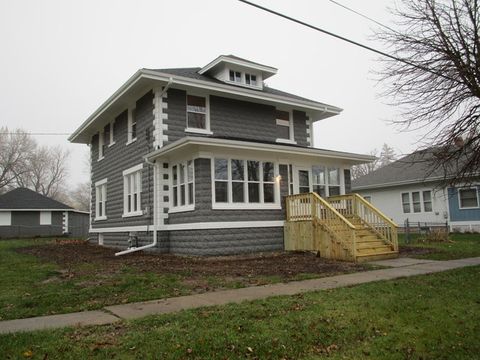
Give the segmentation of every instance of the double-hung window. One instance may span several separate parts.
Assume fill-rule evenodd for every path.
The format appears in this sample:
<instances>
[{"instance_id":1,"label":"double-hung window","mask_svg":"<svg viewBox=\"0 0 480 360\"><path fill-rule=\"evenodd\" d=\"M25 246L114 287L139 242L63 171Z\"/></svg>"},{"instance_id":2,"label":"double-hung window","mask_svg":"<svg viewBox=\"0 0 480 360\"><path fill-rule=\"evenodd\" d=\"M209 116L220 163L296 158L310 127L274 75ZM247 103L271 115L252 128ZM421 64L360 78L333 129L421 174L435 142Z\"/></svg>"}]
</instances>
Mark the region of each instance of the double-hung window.
<instances>
[{"instance_id":1,"label":"double-hung window","mask_svg":"<svg viewBox=\"0 0 480 360\"><path fill-rule=\"evenodd\" d=\"M187 118L186 131L199 132L210 132L209 117L209 97L191 95L187 95Z\"/></svg>"},{"instance_id":2,"label":"double-hung window","mask_svg":"<svg viewBox=\"0 0 480 360\"><path fill-rule=\"evenodd\" d=\"M242 81L242 76L241 72L232 70L230 70L229 73L229 77L230 81L235 82L241 83Z\"/></svg>"},{"instance_id":3,"label":"double-hung window","mask_svg":"<svg viewBox=\"0 0 480 360\"><path fill-rule=\"evenodd\" d=\"M128 109L127 130L128 134L127 135L127 145L137 140L137 113L135 108L130 108Z\"/></svg>"},{"instance_id":4,"label":"double-hung window","mask_svg":"<svg viewBox=\"0 0 480 360\"><path fill-rule=\"evenodd\" d=\"M98 135L98 161L102 160L104 157L104 151L105 147L104 142L104 132L102 131L100 131Z\"/></svg>"},{"instance_id":5,"label":"double-hung window","mask_svg":"<svg viewBox=\"0 0 480 360\"><path fill-rule=\"evenodd\" d=\"M406 193L402 193L401 196L403 213L410 213L410 196L408 192Z\"/></svg>"},{"instance_id":6,"label":"double-hung window","mask_svg":"<svg viewBox=\"0 0 480 360\"><path fill-rule=\"evenodd\" d=\"M463 188L465 189L460 189L458 190L459 198L459 209L478 208L479 206L478 192L477 188Z\"/></svg>"},{"instance_id":7,"label":"double-hung window","mask_svg":"<svg viewBox=\"0 0 480 360\"><path fill-rule=\"evenodd\" d=\"M124 182L124 206L123 217L138 216L143 214L141 207L142 176L142 172L143 164L141 164L126 170L123 172Z\"/></svg>"},{"instance_id":8,"label":"double-hung window","mask_svg":"<svg viewBox=\"0 0 480 360\"><path fill-rule=\"evenodd\" d=\"M413 209L414 213L418 213L421 212L421 207L420 192L412 192L412 199Z\"/></svg>"},{"instance_id":9,"label":"double-hung window","mask_svg":"<svg viewBox=\"0 0 480 360\"><path fill-rule=\"evenodd\" d=\"M329 191L328 196L333 196L340 195L340 172L338 168L328 168L328 189Z\"/></svg>"},{"instance_id":10,"label":"double-hung window","mask_svg":"<svg viewBox=\"0 0 480 360\"><path fill-rule=\"evenodd\" d=\"M325 167L323 166L312 166L312 180L313 192L316 192L319 196L324 197L326 197L326 184Z\"/></svg>"},{"instance_id":11,"label":"double-hung window","mask_svg":"<svg viewBox=\"0 0 480 360\"><path fill-rule=\"evenodd\" d=\"M276 124L277 138L277 142L293 142L293 129L291 117L291 113L288 111L276 110L275 114L276 116Z\"/></svg>"},{"instance_id":12,"label":"double-hung window","mask_svg":"<svg viewBox=\"0 0 480 360\"><path fill-rule=\"evenodd\" d=\"M107 189L107 179L103 179L95 183L95 220L103 220L107 219L106 212Z\"/></svg>"},{"instance_id":13,"label":"double-hung window","mask_svg":"<svg viewBox=\"0 0 480 360\"><path fill-rule=\"evenodd\" d=\"M432 212L432 200L431 191L429 190L427 191L423 191L422 196L423 194L423 201L424 211L427 212Z\"/></svg>"},{"instance_id":14,"label":"double-hung window","mask_svg":"<svg viewBox=\"0 0 480 360\"><path fill-rule=\"evenodd\" d=\"M264 207L268 208L279 206L279 190L275 175L278 171L278 167L275 163L268 161L249 160L239 159L225 159L217 158L212 160L213 202L214 208L238 208L243 206L245 208L259 208Z\"/></svg>"},{"instance_id":15,"label":"double-hung window","mask_svg":"<svg viewBox=\"0 0 480 360\"><path fill-rule=\"evenodd\" d=\"M194 191L194 165L193 160L188 160L188 161L173 165L172 168L171 180L172 178L171 207L170 212L193 210L195 196Z\"/></svg>"},{"instance_id":16,"label":"double-hung window","mask_svg":"<svg viewBox=\"0 0 480 360\"><path fill-rule=\"evenodd\" d=\"M257 79L256 75L248 74L246 72L245 77L245 82L247 85L256 86L257 86Z\"/></svg>"}]
</instances>

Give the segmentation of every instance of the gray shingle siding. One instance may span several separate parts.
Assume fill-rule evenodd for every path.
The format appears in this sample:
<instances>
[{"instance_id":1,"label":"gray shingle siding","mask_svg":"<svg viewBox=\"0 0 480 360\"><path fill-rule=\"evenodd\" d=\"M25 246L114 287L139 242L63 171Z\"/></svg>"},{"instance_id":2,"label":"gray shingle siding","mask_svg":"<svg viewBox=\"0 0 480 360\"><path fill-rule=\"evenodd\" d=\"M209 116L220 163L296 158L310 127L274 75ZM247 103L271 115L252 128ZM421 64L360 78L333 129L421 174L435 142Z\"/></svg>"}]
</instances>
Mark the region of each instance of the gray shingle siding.
<instances>
[{"instance_id":1,"label":"gray shingle siding","mask_svg":"<svg viewBox=\"0 0 480 360\"><path fill-rule=\"evenodd\" d=\"M0 226L0 238L28 237L43 236L61 236L63 233L63 212L52 212L52 225L40 225L40 211L11 211L11 226Z\"/></svg>"},{"instance_id":2,"label":"gray shingle siding","mask_svg":"<svg viewBox=\"0 0 480 360\"><path fill-rule=\"evenodd\" d=\"M103 160L98 161L98 134L93 137L91 149L92 179L92 216L92 228L123 226L149 225L153 223L153 169L144 161L143 156L153 150L152 132L153 128L153 93L150 91L136 101L137 137L136 141L126 145L128 139L127 110L115 118L114 140L116 144L105 148ZM139 164L143 164L142 177L141 210L149 210L141 216L122 218L123 210L123 171ZM94 221L95 215L95 182L107 178L106 220Z\"/></svg>"},{"instance_id":3,"label":"gray shingle siding","mask_svg":"<svg viewBox=\"0 0 480 360\"><path fill-rule=\"evenodd\" d=\"M215 96L210 95L210 126L214 137L230 137L256 141L275 142L278 137L276 124L275 107L273 106ZM168 118L164 122L169 126L165 133L168 137L169 144L189 134L185 132L186 124L186 98L187 92L175 89L169 89L167 100L163 100L168 104L164 112L168 114ZM294 131L294 135L298 145L304 146L308 146L307 139L307 133L306 116L305 112L293 110Z\"/></svg>"}]
</instances>

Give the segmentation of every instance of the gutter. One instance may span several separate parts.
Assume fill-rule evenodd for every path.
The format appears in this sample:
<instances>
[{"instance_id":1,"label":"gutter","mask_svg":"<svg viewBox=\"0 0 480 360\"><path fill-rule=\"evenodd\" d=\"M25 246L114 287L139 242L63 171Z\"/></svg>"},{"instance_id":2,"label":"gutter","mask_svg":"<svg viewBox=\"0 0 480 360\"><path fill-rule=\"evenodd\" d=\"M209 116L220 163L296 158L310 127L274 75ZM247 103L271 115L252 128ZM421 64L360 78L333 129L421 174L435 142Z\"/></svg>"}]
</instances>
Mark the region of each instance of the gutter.
<instances>
[{"instance_id":1,"label":"gutter","mask_svg":"<svg viewBox=\"0 0 480 360\"><path fill-rule=\"evenodd\" d=\"M158 223L157 225L156 203L155 199L156 199L157 188L156 174L155 168L153 168L154 173L153 174L153 243L139 247L135 247L122 251L115 253L115 256L119 256L151 248L155 247L158 242L157 235ZM164 88L160 94L160 98L166 93L173 82L173 78L170 78L168 84ZM146 163L151 166L155 166L155 163L151 161L147 158L144 159ZM147 228L147 234L148 232L148 226Z\"/></svg>"}]
</instances>

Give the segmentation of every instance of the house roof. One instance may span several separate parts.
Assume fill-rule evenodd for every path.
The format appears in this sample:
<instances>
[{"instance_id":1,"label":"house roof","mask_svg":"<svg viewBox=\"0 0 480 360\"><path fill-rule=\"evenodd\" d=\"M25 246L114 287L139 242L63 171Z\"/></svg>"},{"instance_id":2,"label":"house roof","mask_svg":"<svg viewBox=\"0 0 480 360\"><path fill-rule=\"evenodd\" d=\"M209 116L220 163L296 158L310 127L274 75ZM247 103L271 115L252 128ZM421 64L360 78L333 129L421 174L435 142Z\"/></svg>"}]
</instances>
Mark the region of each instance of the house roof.
<instances>
[{"instance_id":1,"label":"house roof","mask_svg":"<svg viewBox=\"0 0 480 360\"><path fill-rule=\"evenodd\" d=\"M352 181L352 189L357 190L379 188L401 185L405 184L422 183L441 180L454 175L456 167L440 167L436 165L437 156L440 154L438 149L430 148L429 149L417 151L402 158L394 162L376 170L364 176L358 178Z\"/></svg>"},{"instance_id":2,"label":"house roof","mask_svg":"<svg viewBox=\"0 0 480 360\"><path fill-rule=\"evenodd\" d=\"M203 68L199 69L199 73L202 74L206 73L214 69L223 64L231 64L243 67L245 68L254 69L262 72L263 79L265 79L276 74L278 69L271 66L266 65L255 62L233 55L220 55L215 59L205 66Z\"/></svg>"},{"instance_id":3,"label":"house roof","mask_svg":"<svg viewBox=\"0 0 480 360\"><path fill-rule=\"evenodd\" d=\"M292 106L309 113L315 122L338 114L343 110L338 107L312 100L266 86L262 88L248 88L224 82L216 79L206 73L201 74L202 67L189 68L151 69L140 69L116 91L90 116L69 136L69 141L79 143L90 143L91 137L116 116L138 97L139 93L144 93L146 89L164 84L181 89L205 89L215 95L244 99L251 101L270 104ZM228 55L229 58L245 60L240 58Z\"/></svg>"},{"instance_id":4,"label":"house roof","mask_svg":"<svg viewBox=\"0 0 480 360\"><path fill-rule=\"evenodd\" d=\"M26 210L24 209L33 210L73 210L73 208L67 205L48 197L26 188L17 188L0 196L0 209L17 210Z\"/></svg>"},{"instance_id":5,"label":"house roof","mask_svg":"<svg viewBox=\"0 0 480 360\"><path fill-rule=\"evenodd\" d=\"M357 154L331 150L306 147L290 144L283 144L259 141L222 137L200 136L186 136L146 155L145 158L151 161L158 157L163 157L190 146L195 147L198 151L198 146L208 147L225 148L240 150L250 150L275 153L275 154L296 155L311 157L326 158L338 160L343 160L352 165L374 161L375 157L368 155Z\"/></svg>"}]
</instances>

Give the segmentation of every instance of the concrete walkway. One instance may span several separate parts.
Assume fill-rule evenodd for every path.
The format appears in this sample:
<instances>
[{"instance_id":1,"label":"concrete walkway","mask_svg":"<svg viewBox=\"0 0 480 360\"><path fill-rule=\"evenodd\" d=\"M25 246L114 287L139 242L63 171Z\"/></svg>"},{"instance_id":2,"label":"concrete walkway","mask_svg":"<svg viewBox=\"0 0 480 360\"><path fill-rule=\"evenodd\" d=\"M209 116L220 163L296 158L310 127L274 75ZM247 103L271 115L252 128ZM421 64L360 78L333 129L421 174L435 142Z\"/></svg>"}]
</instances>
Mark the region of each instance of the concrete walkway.
<instances>
[{"instance_id":1,"label":"concrete walkway","mask_svg":"<svg viewBox=\"0 0 480 360\"><path fill-rule=\"evenodd\" d=\"M69 326L99 325L110 324L122 320L135 319L150 315L171 313L186 309L227 304L266 298L271 296L292 295L306 292L330 289L349 286L383 280L388 280L406 277L439 272L470 266L480 265L480 257L445 261L439 261L402 258L372 262L373 264L392 267L387 269L382 269L335 276L324 278L268 285L221 291L150 301L111 306L106 307L101 310L14 320L0 321L0 334L22 331L29 331L58 328Z\"/></svg>"}]
</instances>

